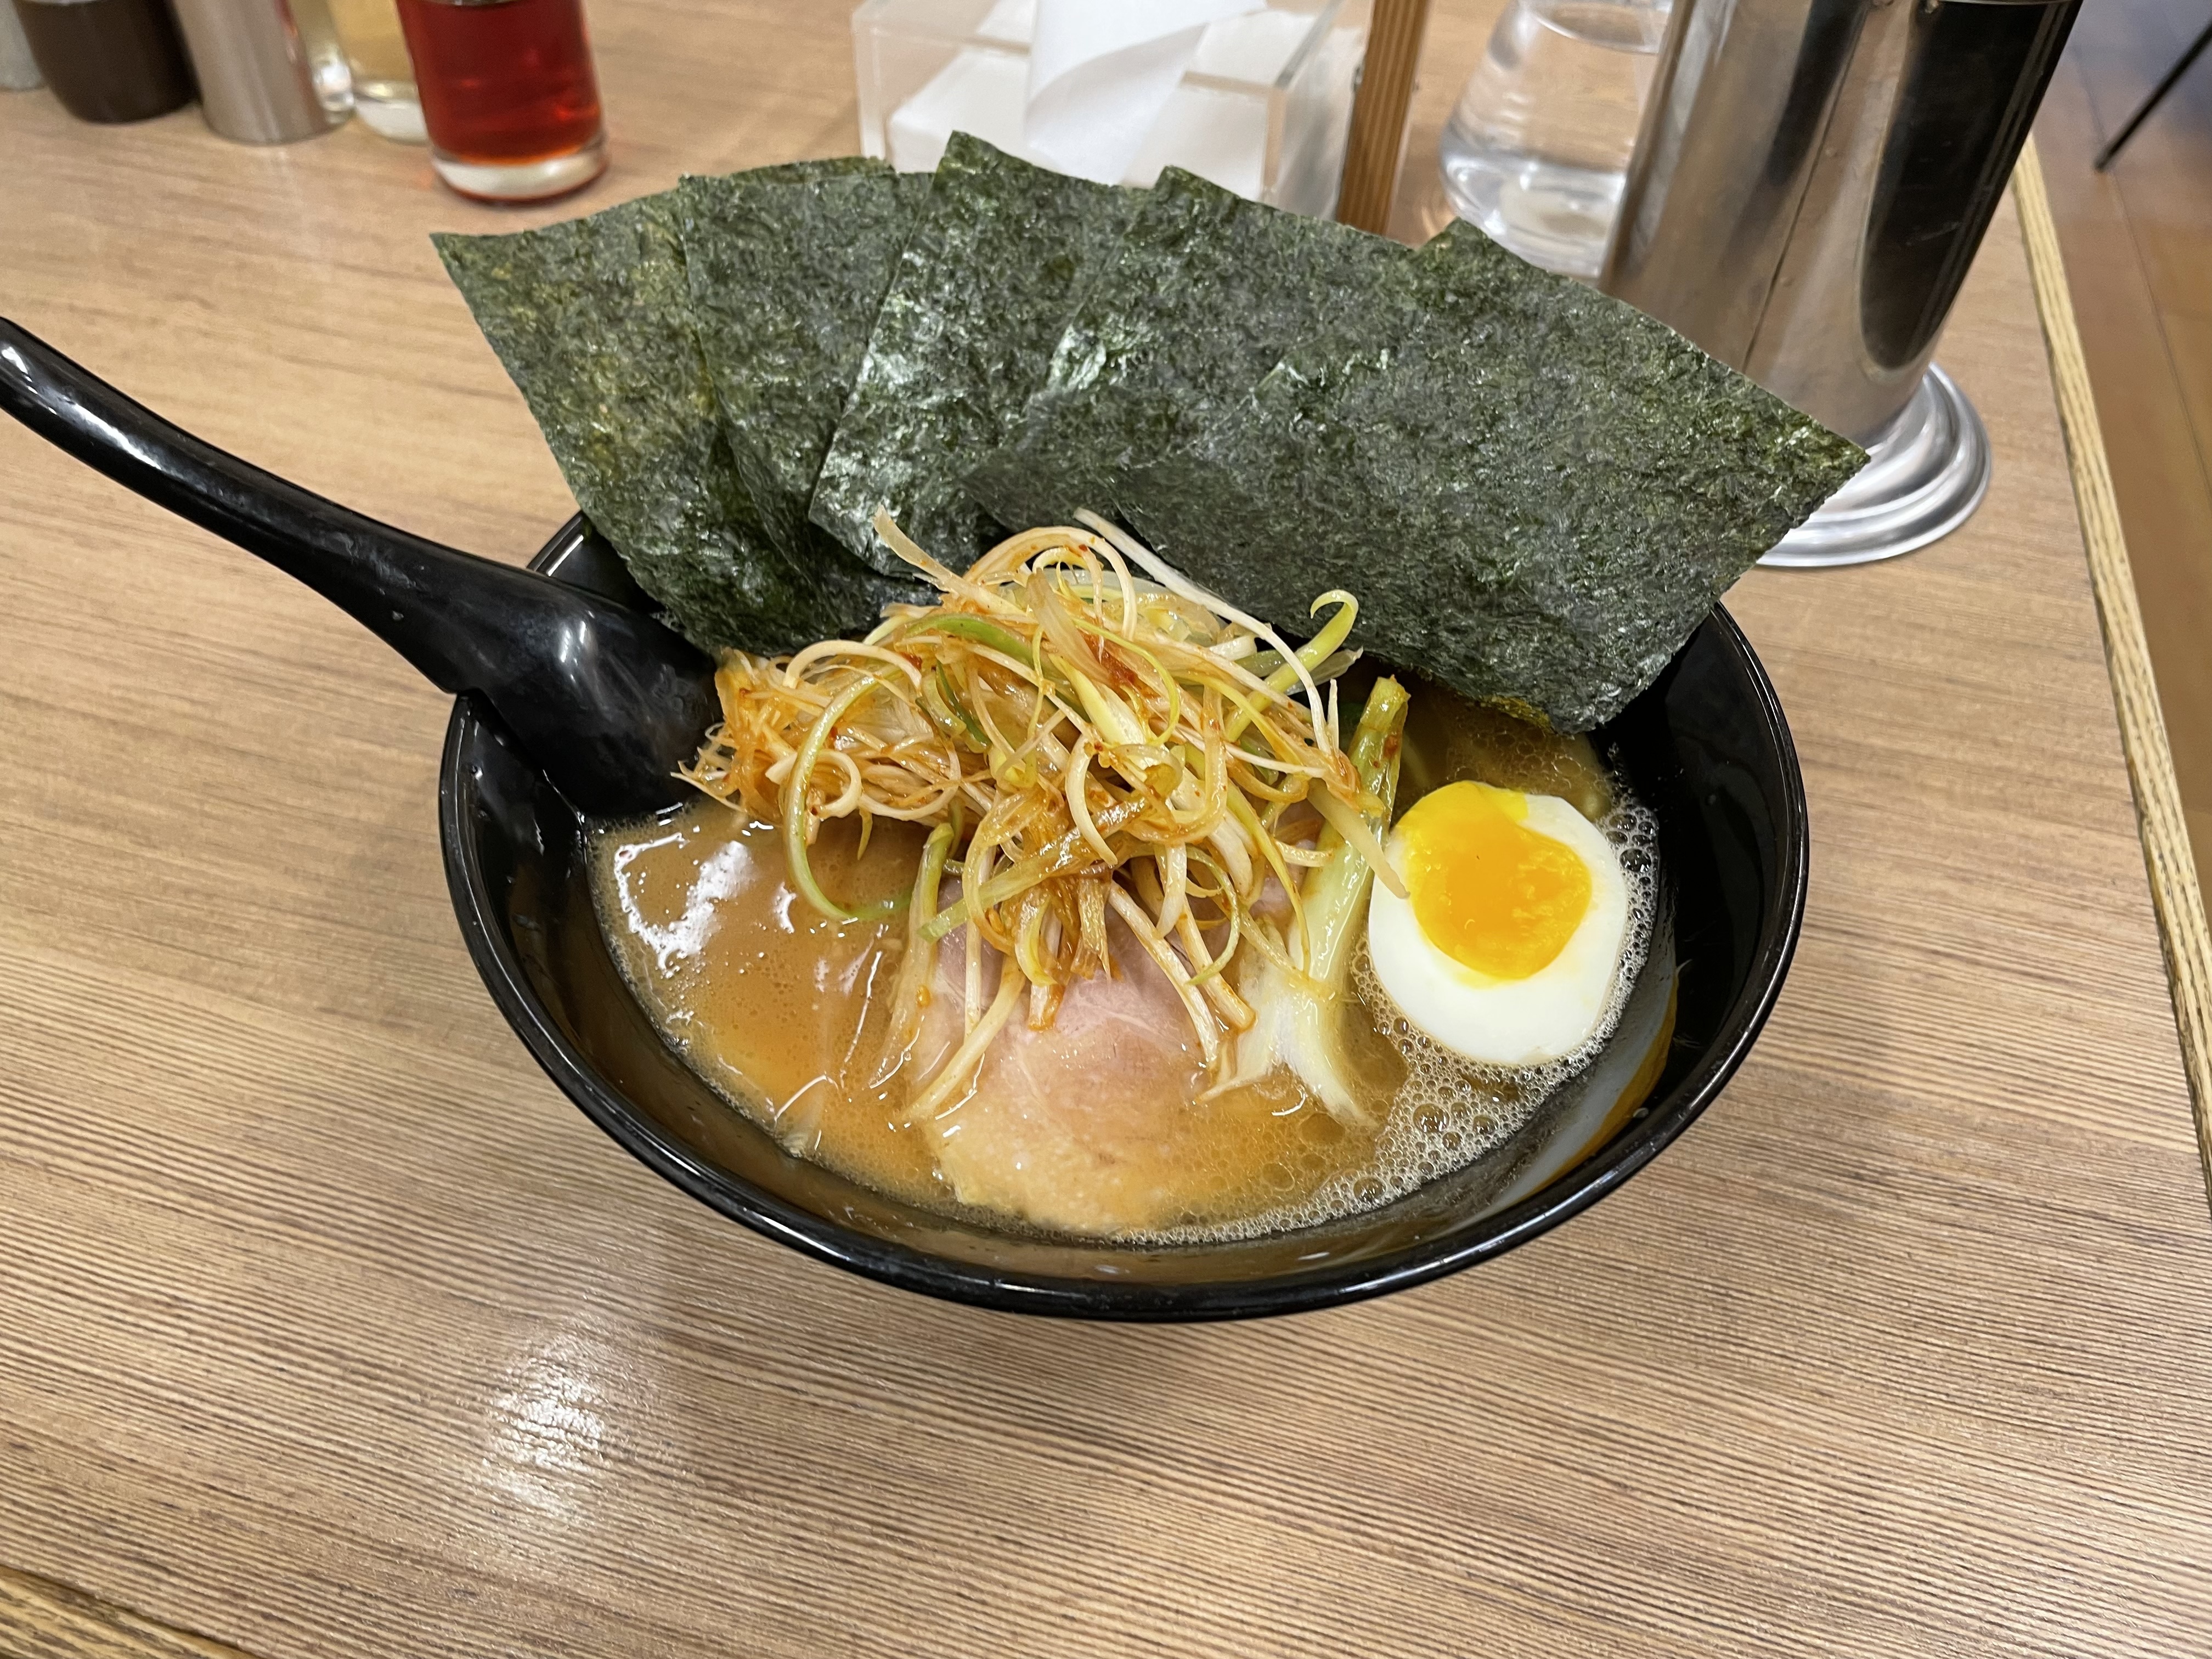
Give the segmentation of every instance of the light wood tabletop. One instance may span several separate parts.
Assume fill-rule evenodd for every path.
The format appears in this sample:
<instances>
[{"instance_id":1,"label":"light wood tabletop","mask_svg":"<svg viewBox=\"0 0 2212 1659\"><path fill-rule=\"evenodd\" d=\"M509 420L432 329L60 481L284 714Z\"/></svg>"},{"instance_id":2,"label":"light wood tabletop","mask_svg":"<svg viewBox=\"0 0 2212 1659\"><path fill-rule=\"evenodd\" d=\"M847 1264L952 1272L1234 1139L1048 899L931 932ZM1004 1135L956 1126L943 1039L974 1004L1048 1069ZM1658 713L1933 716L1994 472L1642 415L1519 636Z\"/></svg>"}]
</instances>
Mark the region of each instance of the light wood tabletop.
<instances>
[{"instance_id":1,"label":"light wood tabletop","mask_svg":"<svg viewBox=\"0 0 2212 1659\"><path fill-rule=\"evenodd\" d=\"M1989 422L1996 483L1967 528L1909 559L1834 573L1753 573L1729 599L1778 684L1803 759L1815 844L1804 943L1769 1030L1739 1078L1687 1137L1595 1210L1488 1267L1351 1310L1239 1327L1109 1328L986 1315L847 1278L722 1221L629 1160L541 1077L479 987L448 909L434 818L443 701L325 601L0 423L0 1655L486 1655L2185 1656L2212 1647L2212 1225L2129 765L2135 759L2157 866L2157 717L2129 659L2124 551L2104 532L2094 586L2018 213L2009 203L1993 228L1941 354ZM43 94L0 94L0 309L195 432L362 510L459 545L520 560L572 510L555 465L429 250L427 231L541 222L703 172L853 149L856 125L845 9L794 0L599 0L592 12L617 161L580 203L498 216L438 191L422 158L355 128L283 150L228 145L187 112L129 130L74 125ZM1440 115L1486 33L1489 6L1436 6L1401 218L1417 224ZM2165 886L2177 978L2190 973L2194 891ZM2075 472L2094 491L2094 421L2074 397ZM2131 719L2124 750L2099 592Z\"/></svg>"}]
</instances>

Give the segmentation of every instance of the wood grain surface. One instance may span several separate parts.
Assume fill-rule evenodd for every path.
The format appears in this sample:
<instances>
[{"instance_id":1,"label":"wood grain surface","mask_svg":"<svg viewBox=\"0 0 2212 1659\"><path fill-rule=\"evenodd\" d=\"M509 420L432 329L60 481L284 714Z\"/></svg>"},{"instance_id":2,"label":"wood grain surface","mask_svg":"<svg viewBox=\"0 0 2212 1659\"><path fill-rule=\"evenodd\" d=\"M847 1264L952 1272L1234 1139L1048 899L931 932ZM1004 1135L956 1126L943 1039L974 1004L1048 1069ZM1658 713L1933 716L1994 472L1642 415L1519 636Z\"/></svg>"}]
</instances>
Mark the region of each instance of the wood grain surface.
<instances>
[{"instance_id":1,"label":"wood grain surface","mask_svg":"<svg viewBox=\"0 0 2212 1659\"><path fill-rule=\"evenodd\" d=\"M2212 934L2192 854L2190 830L2124 533L2038 145L2031 138L2013 180L2026 250L2046 341L2138 816L2150 888L2162 935L2184 1062L2196 1110L2200 1158L2212 1194Z\"/></svg>"},{"instance_id":2,"label":"wood grain surface","mask_svg":"<svg viewBox=\"0 0 2212 1659\"><path fill-rule=\"evenodd\" d=\"M164 1626L53 1582L0 1568L0 1654L6 1659L246 1659L237 1650Z\"/></svg>"},{"instance_id":3,"label":"wood grain surface","mask_svg":"<svg viewBox=\"0 0 2212 1659\"><path fill-rule=\"evenodd\" d=\"M0 1563L265 1659L331 1656L2185 1656L2212 1650L2212 1229L2106 659L2017 220L2004 211L1961 300L1942 356L1988 418L1998 471L1983 512L1946 543L1886 566L1750 576L1730 599L1776 678L1802 751L1815 828L1804 945L1768 1032L1736 1082L1685 1140L1596 1210L1488 1267L1361 1307L1258 1326L1130 1330L1046 1323L939 1305L838 1275L719 1220L623 1158L542 1079L481 993L449 915L434 837L439 698L324 602L7 427L0 453ZM520 558L570 510L556 470L423 240L428 229L537 222L575 207L497 216L437 193L421 158L354 129L283 151L225 145L185 113L131 130L76 126L43 94L0 96L0 308L212 441L413 530ZM795 0L608 0L592 10L617 159L592 206L702 170L849 149L855 125L843 15ZM1416 106L1413 167L1487 29L1488 8L1437 4Z\"/></svg>"},{"instance_id":4,"label":"wood grain surface","mask_svg":"<svg viewBox=\"0 0 2212 1659\"><path fill-rule=\"evenodd\" d=\"M2079 15L2036 122L2047 188L2106 445L2186 819L2196 851L2200 887L2212 886L2212 650L2206 650L2207 619L2212 619L2212 72L2192 69L2107 173L2097 173L2089 163L2203 27L2209 10L2201 0L2101 0Z\"/></svg>"}]
</instances>

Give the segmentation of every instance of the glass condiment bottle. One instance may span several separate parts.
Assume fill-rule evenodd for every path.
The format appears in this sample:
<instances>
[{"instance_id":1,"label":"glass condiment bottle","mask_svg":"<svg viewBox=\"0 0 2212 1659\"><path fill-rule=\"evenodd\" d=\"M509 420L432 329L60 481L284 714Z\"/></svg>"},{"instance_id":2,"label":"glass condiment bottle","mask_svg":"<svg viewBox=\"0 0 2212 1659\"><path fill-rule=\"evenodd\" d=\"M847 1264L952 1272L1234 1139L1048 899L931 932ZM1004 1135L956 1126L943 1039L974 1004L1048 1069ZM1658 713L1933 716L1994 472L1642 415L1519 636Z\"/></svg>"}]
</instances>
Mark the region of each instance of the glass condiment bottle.
<instances>
[{"instance_id":1,"label":"glass condiment bottle","mask_svg":"<svg viewBox=\"0 0 2212 1659\"><path fill-rule=\"evenodd\" d=\"M353 113L354 103L350 69L328 0L284 0L307 57L311 80L319 100L337 124Z\"/></svg>"},{"instance_id":2,"label":"glass condiment bottle","mask_svg":"<svg viewBox=\"0 0 2212 1659\"><path fill-rule=\"evenodd\" d=\"M482 199L508 202L541 199L577 190L605 171L606 153L599 93L580 0L398 0L437 175L459 193Z\"/></svg>"},{"instance_id":3,"label":"glass condiment bottle","mask_svg":"<svg viewBox=\"0 0 2212 1659\"><path fill-rule=\"evenodd\" d=\"M330 0L330 7L349 64L355 110L362 120L380 136L400 143L422 143L428 139L413 69L394 0Z\"/></svg>"},{"instance_id":4,"label":"glass condiment bottle","mask_svg":"<svg viewBox=\"0 0 2212 1659\"><path fill-rule=\"evenodd\" d=\"M132 122L166 113L190 102L196 93L191 69L166 0L15 0L15 9L37 66L63 106L77 118L97 123Z\"/></svg>"}]
</instances>

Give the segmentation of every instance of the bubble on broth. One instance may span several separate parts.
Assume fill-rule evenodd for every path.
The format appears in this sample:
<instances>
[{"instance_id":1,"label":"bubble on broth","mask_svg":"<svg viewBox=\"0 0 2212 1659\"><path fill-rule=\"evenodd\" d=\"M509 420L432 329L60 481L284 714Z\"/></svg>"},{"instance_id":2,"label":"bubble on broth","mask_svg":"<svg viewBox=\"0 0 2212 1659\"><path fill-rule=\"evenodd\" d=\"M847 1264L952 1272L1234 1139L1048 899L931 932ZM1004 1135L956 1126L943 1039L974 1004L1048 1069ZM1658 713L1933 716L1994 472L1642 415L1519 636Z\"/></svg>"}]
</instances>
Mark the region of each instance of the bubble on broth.
<instances>
[{"instance_id":1,"label":"bubble on broth","mask_svg":"<svg viewBox=\"0 0 2212 1659\"><path fill-rule=\"evenodd\" d=\"M1613 1034L1648 956L1659 908L1658 830L1656 817L1615 779L1611 809L1597 824L1618 854L1630 892L1622 956L1607 1001L1591 1036L1571 1054L1540 1066L1504 1069L1469 1061L1444 1048L1399 1015L1375 975L1363 939L1353 970L1356 994L1406 1067L1369 1163L1355 1170L1338 1172L1297 1200L1250 1214L1125 1236L1132 1243L1179 1244L1228 1242L1311 1227L1391 1203L1431 1181L1461 1169L1511 1139L1559 1088L1586 1067Z\"/></svg>"}]
</instances>

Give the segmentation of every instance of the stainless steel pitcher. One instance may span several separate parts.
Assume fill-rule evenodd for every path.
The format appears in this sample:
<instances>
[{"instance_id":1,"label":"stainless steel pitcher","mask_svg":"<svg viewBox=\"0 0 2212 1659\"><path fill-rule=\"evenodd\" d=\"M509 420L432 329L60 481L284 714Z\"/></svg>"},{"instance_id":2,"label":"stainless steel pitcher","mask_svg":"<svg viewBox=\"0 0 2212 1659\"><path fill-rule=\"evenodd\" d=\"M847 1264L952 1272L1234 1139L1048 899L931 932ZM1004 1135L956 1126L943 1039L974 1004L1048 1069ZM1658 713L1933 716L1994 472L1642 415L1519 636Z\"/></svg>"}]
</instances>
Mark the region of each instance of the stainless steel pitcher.
<instances>
[{"instance_id":1,"label":"stainless steel pitcher","mask_svg":"<svg viewBox=\"0 0 2212 1659\"><path fill-rule=\"evenodd\" d=\"M1676 0L1600 285L1659 318L1829 426L1869 447L1875 463L1794 541L1781 562L1836 562L1906 550L1948 531L1971 512L1988 479L1986 445L1971 406L1931 362L1944 321L1997 204L2081 0ZM1835 545L1814 546L1853 512L1861 515Z\"/></svg>"}]
</instances>

